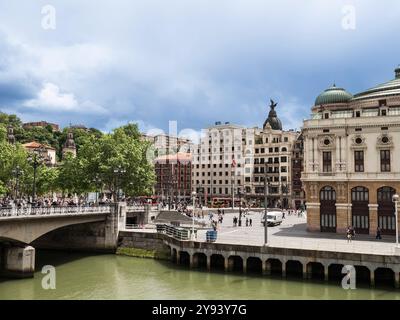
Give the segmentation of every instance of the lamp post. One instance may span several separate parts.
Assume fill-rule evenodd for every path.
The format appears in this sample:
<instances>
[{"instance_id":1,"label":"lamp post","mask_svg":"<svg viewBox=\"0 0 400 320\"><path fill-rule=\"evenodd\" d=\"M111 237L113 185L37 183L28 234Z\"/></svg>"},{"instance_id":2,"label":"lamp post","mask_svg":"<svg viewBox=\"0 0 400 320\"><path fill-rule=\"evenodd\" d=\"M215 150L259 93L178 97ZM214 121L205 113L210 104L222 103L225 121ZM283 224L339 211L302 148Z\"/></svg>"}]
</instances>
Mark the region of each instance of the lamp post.
<instances>
[{"instance_id":1,"label":"lamp post","mask_svg":"<svg viewBox=\"0 0 400 320\"><path fill-rule=\"evenodd\" d=\"M118 167L114 169L115 179L116 202L118 202L120 198L119 197L120 194L119 181L118 177L123 174L126 173L126 170L119 165Z\"/></svg>"},{"instance_id":2,"label":"lamp post","mask_svg":"<svg viewBox=\"0 0 400 320\"><path fill-rule=\"evenodd\" d=\"M48 157L43 156L45 155L43 154L47 152L47 148L41 147L33 150L33 151L30 155L29 154L28 161L32 166L34 171L33 181L32 200L32 204L35 205L36 201L36 188L37 168L44 162L48 163L47 162L49 161Z\"/></svg>"},{"instance_id":3,"label":"lamp post","mask_svg":"<svg viewBox=\"0 0 400 320\"><path fill-rule=\"evenodd\" d=\"M398 236L398 206L399 196L398 194L394 194L392 198L393 203L394 201L395 207L395 216L396 234L396 247L395 249L396 251L400 249L399 247Z\"/></svg>"},{"instance_id":4,"label":"lamp post","mask_svg":"<svg viewBox=\"0 0 400 320\"><path fill-rule=\"evenodd\" d=\"M15 169L12 170L12 172L16 179L15 194L15 198L18 199L19 191L19 179L23 174L24 173L21 169L19 165L17 165Z\"/></svg>"},{"instance_id":5,"label":"lamp post","mask_svg":"<svg viewBox=\"0 0 400 320\"><path fill-rule=\"evenodd\" d=\"M195 208L196 193L194 190L192 193L193 208L192 211L192 240L194 240L194 224Z\"/></svg>"},{"instance_id":6,"label":"lamp post","mask_svg":"<svg viewBox=\"0 0 400 320\"><path fill-rule=\"evenodd\" d=\"M265 168L264 187L264 206L265 210L264 217L264 246L267 246L268 244L268 226L267 222L268 204L268 199L270 182L268 177L267 176L267 171L268 167L266 163Z\"/></svg>"},{"instance_id":7,"label":"lamp post","mask_svg":"<svg viewBox=\"0 0 400 320\"><path fill-rule=\"evenodd\" d=\"M98 174L96 174L92 181L95 185L96 189L96 202L98 205L99 200L99 196L102 192L102 181Z\"/></svg>"},{"instance_id":8,"label":"lamp post","mask_svg":"<svg viewBox=\"0 0 400 320\"><path fill-rule=\"evenodd\" d=\"M240 189L241 188L238 188L239 204L239 225L240 227L242 222L241 218L242 220L242 215L241 200L242 193Z\"/></svg>"}]
</instances>

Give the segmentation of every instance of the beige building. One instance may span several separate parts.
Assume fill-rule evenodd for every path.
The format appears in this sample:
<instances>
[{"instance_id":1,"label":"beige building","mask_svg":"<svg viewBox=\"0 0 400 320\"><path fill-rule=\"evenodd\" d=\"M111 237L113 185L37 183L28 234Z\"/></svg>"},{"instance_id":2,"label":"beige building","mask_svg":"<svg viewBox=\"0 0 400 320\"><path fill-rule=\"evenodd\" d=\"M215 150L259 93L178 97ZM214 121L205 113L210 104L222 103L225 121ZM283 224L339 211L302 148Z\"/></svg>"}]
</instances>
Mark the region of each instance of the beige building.
<instances>
[{"instance_id":1,"label":"beige building","mask_svg":"<svg viewBox=\"0 0 400 320\"><path fill-rule=\"evenodd\" d=\"M308 227L309 231L336 232L345 232L348 226L354 226L357 233L375 234L378 226L384 234L394 234L396 225L392 197L400 189L400 67L395 72L395 79L367 90L354 96L344 89L333 86L318 96L312 109L311 118L304 121L303 133L304 143L304 170L302 180L306 194Z\"/></svg>"},{"instance_id":2,"label":"beige building","mask_svg":"<svg viewBox=\"0 0 400 320\"><path fill-rule=\"evenodd\" d=\"M56 151L57 150L52 147L42 144L35 142L32 142L21 145L29 152L36 152L40 151L40 155L46 160L48 165L54 166L56 163Z\"/></svg>"},{"instance_id":3,"label":"beige building","mask_svg":"<svg viewBox=\"0 0 400 320\"><path fill-rule=\"evenodd\" d=\"M217 122L216 121L215 125L202 131L202 136L198 145L194 146L192 168L192 190L196 192L201 199L203 204L224 205L232 206L232 196L237 206L240 195L243 191L244 174L243 173L245 153L248 145L252 149L254 136L251 129L249 134L245 128L234 124Z\"/></svg>"},{"instance_id":4,"label":"beige building","mask_svg":"<svg viewBox=\"0 0 400 320\"><path fill-rule=\"evenodd\" d=\"M149 135L142 134L142 140L148 141L152 144L154 149L156 150L157 156L161 156L171 154L175 154L179 152L184 153L188 153L192 152L193 147L193 143L188 139L165 134Z\"/></svg>"},{"instance_id":5,"label":"beige building","mask_svg":"<svg viewBox=\"0 0 400 320\"><path fill-rule=\"evenodd\" d=\"M270 112L262 128L245 128L234 124L217 122L214 126L206 129L199 145L194 150L192 169L192 189L201 195L205 203L216 205L232 205L232 197L236 207L239 203L239 199L246 200L247 204L260 206L264 204L265 194L267 188L268 207L296 207L292 197L292 150L299 133L291 130L285 132L275 110L276 105L272 101ZM264 186L265 177L268 182L268 188Z\"/></svg>"}]
</instances>

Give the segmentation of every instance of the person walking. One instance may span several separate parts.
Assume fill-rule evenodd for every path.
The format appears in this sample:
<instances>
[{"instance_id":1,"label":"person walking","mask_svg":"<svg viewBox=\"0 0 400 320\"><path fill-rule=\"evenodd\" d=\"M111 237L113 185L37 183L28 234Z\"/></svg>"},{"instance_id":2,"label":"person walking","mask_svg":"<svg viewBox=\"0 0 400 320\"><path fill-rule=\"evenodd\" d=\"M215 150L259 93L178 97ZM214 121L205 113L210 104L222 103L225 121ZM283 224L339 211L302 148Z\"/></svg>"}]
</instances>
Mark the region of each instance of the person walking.
<instances>
[{"instance_id":1,"label":"person walking","mask_svg":"<svg viewBox=\"0 0 400 320\"><path fill-rule=\"evenodd\" d=\"M249 221L247 217L246 219L246 227L250 226L249 225Z\"/></svg>"},{"instance_id":2,"label":"person walking","mask_svg":"<svg viewBox=\"0 0 400 320\"><path fill-rule=\"evenodd\" d=\"M351 242L352 238L351 229L349 225L346 232L347 236L347 241L348 243Z\"/></svg>"},{"instance_id":3,"label":"person walking","mask_svg":"<svg viewBox=\"0 0 400 320\"><path fill-rule=\"evenodd\" d=\"M250 227L252 227L252 219L250 217L249 222Z\"/></svg>"},{"instance_id":4,"label":"person walking","mask_svg":"<svg viewBox=\"0 0 400 320\"><path fill-rule=\"evenodd\" d=\"M381 230L380 227L377 227L376 234L376 238L377 240L381 240L382 238L381 234Z\"/></svg>"},{"instance_id":5,"label":"person walking","mask_svg":"<svg viewBox=\"0 0 400 320\"><path fill-rule=\"evenodd\" d=\"M351 240L354 240L356 234L355 229L352 225L351 230Z\"/></svg>"}]
</instances>

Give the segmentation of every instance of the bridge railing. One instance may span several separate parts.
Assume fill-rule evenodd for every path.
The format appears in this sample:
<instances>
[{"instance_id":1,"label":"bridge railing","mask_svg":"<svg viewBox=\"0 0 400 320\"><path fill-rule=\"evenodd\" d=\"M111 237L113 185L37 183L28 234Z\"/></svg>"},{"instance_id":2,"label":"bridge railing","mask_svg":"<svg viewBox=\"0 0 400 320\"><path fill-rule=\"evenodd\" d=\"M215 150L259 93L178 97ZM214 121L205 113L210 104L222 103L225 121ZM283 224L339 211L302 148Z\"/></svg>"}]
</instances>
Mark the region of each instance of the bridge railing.
<instances>
[{"instance_id":1,"label":"bridge railing","mask_svg":"<svg viewBox=\"0 0 400 320\"><path fill-rule=\"evenodd\" d=\"M88 214L92 213L96 214L101 213L111 213L111 206L107 205L102 206L69 206L35 207L22 207L20 208L16 207L12 208L10 207L4 208L0 208L0 218L11 217L23 216L38 215L54 215L77 214Z\"/></svg>"},{"instance_id":2,"label":"bridge railing","mask_svg":"<svg viewBox=\"0 0 400 320\"><path fill-rule=\"evenodd\" d=\"M133 205L129 205L126 207L126 211L128 212L132 212L143 211L145 210L145 207L143 206L137 205L139 206Z\"/></svg>"}]
</instances>

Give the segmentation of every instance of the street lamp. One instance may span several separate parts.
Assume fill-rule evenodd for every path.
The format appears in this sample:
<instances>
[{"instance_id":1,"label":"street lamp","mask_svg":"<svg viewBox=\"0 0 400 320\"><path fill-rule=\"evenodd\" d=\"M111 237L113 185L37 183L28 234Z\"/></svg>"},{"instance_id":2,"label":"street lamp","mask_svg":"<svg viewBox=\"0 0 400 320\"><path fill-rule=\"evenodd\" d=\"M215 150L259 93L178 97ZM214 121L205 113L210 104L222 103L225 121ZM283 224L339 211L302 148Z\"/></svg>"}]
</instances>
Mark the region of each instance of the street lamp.
<instances>
[{"instance_id":1,"label":"street lamp","mask_svg":"<svg viewBox=\"0 0 400 320\"><path fill-rule=\"evenodd\" d=\"M241 226L242 222L242 215L241 200L242 193L240 189L241 188L238 188L239 204L239 226Z\"/></svg>"},{"instance_id":2,"label":"street lamp","mask_svg":"<svg viewBox=\"0 0 400 320\"><path fill-rule=\"evenodd\" d=\"M96 174L92 181L95 185L96 189L96 203L100 202L99 201L99 196L102 192L102 181L98 174Z\"/></svg>"},{"instance_id":3,"label":"street lamp","mask_svg":"<svg viewBox=\"0 0 400 320\"><path fill-rule=\"evenodd\" d=\"M194 240L194 223L195 209L195 205L196 193L194 190L192 193L193 208L192 211L192 240Z\"/></svg>"},{"instance_id":4,"label":"street lamp","mask_svg":"<svg viewBox=\"0 0 400 320\"><path fill-rule=\"evenodd\" d=\"M37 169L42 163L46 163L46 164L50 161L49 157L44 156L45 153L47 153L47 149L43 147L41 147L33 150L33 151L29 156L27 160L32 166L34 170L33 185L32 200L32 204L35 205L36 199L36 183Z\"/></svg>"},{"instance_id":5,"label":"street lamp","mask_svg":"<svg viewBox=\"0 0 400 320\"><path fill-rule=\"evenodd\" d=\"M398 194L394 194L392 198L393 203L394 201L395 207L395 216L396 234L396 250L400 249L399 248L398 235L398 206L399 196Z\"/></svg>"},{"instance_id":6,"label":"street lamp","mask_svg":"<svg viewBox=\"0 0 400 320\"><path fill-rule=\"evenodd\" d=\"M126 170L119 165L118 167L114 169L114 173L116 176L115 175L116 182L115 180L116 187L115 185L116 191L116 200L118 203L119 199L120 191L119 186L119 182L118 177L123 174L126 173Z\"/></svg>"},{"instance_id":7,"label":"street lamp","mask_svg":"<svg viewBox=\"0 0 400 320\"><path fill-rule=\"evenodd\" d=\"M23 174L24 173L21 169L19 165L17 165L15 169L12 170L12 174L14 175L16 179L15 192L15 198L18 199L19 191L19 179Z\"/></svg>"},{"instance_id":8,"label":"street lamp","mask_svg":"<svg viewBox=\"0 0 400 320\"><path fill-rule=\"evenodd\" d=\"M264 216L264 246L267 246L268 244L268 226L267 222L268 204L268 199L270 183L269 177L267 175L267 171L268 167L266 163L265 167L264 186L264 207L265 211Z\"/></svg>"}]
</instances>

